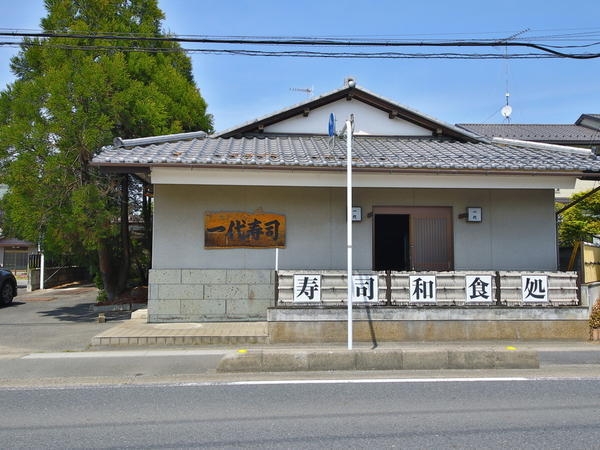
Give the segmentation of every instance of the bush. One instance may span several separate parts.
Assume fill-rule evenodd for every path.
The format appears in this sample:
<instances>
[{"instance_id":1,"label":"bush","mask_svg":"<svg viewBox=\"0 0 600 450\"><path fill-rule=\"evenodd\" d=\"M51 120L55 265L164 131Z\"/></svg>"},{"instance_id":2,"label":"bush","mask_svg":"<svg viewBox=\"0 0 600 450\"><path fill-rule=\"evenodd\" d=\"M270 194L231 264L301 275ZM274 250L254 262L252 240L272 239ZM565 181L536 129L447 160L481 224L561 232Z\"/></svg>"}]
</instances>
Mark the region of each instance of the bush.
<instances>
[{"instance_id":1,"label":"bush","mask_svg":"<svg viewBox=\"0 0 600 450\"><path fill-rule=\"evenodd\" d=\"M108 299L108 297L106 293L103 289L100 289L98 292L96 300L97 303L103 303L107 301Z\"/></svg>"},{"instance_id":2,"label":"bush","mask_svg":"<svg viewBox=\"0 0 600 450\"><path fill-rule=\"evenodd\" d=\"M589 320L589 324L591 328L600 328L600 299L597 299L594 304L592 308Z\"/></svg>"}]
</instances>

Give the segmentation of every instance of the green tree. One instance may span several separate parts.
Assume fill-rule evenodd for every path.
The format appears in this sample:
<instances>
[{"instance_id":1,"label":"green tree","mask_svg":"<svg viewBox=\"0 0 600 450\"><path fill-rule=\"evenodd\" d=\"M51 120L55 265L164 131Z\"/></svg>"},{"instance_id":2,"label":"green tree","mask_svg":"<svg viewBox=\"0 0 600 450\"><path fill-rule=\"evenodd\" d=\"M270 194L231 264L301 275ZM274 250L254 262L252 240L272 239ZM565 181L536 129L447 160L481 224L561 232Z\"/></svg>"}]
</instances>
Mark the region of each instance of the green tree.
<instances>
[{"instance_id":1,"label":"green tree","mask_svg":"<svg viewBox=\"0 0 600 450\"><path fill-rule=\"evenodd\" d=\"M98 254L98 266L108 298L112 299L125 288L132 258L128 227L130 186L139 196L140 182L129 175L102 175L89 165L94 155L117 136L131 138L201 130L212 132L212 117L206 113L207 106L194 83L190 60L176 43L140 39L167 36L161 28L164 15L154 0L45 0L47 16L41 20L42 29L52 37L23 40L20 53L11 60L11 69L17 79L0 93L0 174L10 190L3 200L6 227L21 238L41 243L47 252L81 255L91 252ZM102 36L126 36L132 39L98 39ZM76 39L63 36L66 34L82 36ZM148 217L147 210L139 216Z\"/></svg>"},{"instance_id":2,"label":"green tree","mask_svg":"<svg viewBox=\"0 0 600 450\"><path fill-rule=\"evenodd\" d=\"M568 246L573 245L576 241L589 240L592 235L600 235L600 193L598 192L588 195L588 191L572 195L571 202L579 201L559 215L559 240L561 245Z\"/></svg>"}]
</instances>

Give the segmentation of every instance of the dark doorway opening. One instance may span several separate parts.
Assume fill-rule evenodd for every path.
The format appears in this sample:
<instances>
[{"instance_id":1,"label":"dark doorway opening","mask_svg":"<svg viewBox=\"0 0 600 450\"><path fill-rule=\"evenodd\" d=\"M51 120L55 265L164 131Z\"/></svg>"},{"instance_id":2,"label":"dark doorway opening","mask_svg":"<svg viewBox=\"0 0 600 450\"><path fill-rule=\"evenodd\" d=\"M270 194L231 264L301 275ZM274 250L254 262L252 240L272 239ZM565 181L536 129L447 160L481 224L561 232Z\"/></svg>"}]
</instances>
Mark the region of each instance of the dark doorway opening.
<instances>
[{"instance_id":1,"label":"dark doorway opening","mask_svg":"<svg viewBox=\"0 0 600 450\"><path fill-rule=\"evenodd\" d=\"M375 214L374 219L374 270L382 271L387 270L407 271L410 270L410 261L409 232L410 216L407 214Z\"/></svg>"}]
</instances>

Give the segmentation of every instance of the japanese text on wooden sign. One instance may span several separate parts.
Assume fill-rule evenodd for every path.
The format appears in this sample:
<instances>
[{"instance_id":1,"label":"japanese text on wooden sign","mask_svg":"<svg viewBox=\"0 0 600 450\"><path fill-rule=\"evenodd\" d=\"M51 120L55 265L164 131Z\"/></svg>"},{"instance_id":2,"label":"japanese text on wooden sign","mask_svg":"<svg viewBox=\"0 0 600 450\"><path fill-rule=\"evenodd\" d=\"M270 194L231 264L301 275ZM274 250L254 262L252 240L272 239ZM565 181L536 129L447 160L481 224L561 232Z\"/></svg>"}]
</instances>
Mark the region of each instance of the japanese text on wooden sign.
<instances>
[{"instance_id":1,"label":"japanese text on wooden sign","mask_svg":"<svg viewBox=\"0 0 600 450\"><path fill-rule=\"evenodd\" d=\"M204 227L205 233L205 248L268 248L285 247L285 237L286 227L285 216L280 214L262 213L227 212L205 213Z\"/></svg>"}]
</instances>

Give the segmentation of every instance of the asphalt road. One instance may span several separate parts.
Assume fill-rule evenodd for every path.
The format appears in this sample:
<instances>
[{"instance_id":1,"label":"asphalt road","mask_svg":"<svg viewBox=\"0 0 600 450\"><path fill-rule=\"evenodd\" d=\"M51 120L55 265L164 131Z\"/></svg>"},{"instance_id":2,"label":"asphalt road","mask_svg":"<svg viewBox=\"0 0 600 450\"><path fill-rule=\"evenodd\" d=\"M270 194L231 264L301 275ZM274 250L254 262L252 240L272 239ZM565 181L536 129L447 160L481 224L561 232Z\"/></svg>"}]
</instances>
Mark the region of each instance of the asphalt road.
<instances>
[{"instance_id":1,"label":"asphalt road","mask_svg":"<svg viewBox=\"0 0 600 450\"><path fill-rule=\"evenodd\" d=\"M521 449L558 448L581 449L597 448L600 436L597 418L600 413L600 383L596 380L423 380L332 381L321 383L269 383L205 384L70 388L0 389L0 441L12 448L86 449L101 448L106 449L215 448L224 449L257 448L347 449L362 448L452 448Z\"/></svg>"}]
</instances>

